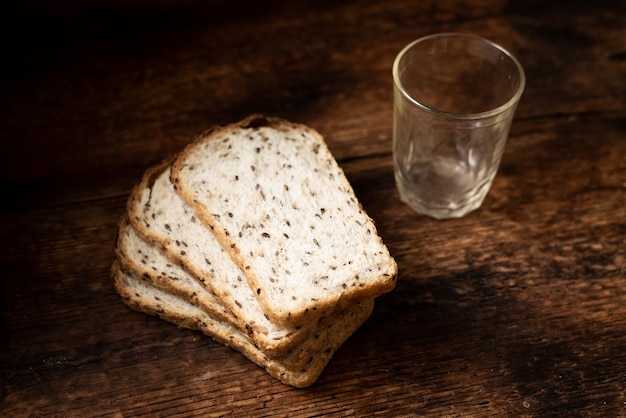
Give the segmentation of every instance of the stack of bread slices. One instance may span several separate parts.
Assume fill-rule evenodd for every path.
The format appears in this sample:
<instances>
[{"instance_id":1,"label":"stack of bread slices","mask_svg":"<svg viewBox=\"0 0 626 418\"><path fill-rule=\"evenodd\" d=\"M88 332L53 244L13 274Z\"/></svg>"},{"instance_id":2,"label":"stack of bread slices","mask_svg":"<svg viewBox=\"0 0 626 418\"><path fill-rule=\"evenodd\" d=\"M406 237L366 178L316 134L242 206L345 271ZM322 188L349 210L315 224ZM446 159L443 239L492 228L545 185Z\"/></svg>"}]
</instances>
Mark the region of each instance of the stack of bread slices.
<instances>
[{"instance_id":1,"label":"stack of bread slices","mask_svg":"<svg viewBox=\"0 0 626 418\"><path fill-rule=\"evenodd\" d=\"M348 181L319 134L308 127L279 119L255 115L232 125L217 127L200 135L172 160L148 169L129 197L126 211L120 222L112 271L116 290L130 308L156 316L180 326L201 331L215 340L237 350L282 382L297 387L306 387L315 382L336 350L372 314L374 298L394 288L398 267L356 197Z\"/></svg>"}]
</instances>

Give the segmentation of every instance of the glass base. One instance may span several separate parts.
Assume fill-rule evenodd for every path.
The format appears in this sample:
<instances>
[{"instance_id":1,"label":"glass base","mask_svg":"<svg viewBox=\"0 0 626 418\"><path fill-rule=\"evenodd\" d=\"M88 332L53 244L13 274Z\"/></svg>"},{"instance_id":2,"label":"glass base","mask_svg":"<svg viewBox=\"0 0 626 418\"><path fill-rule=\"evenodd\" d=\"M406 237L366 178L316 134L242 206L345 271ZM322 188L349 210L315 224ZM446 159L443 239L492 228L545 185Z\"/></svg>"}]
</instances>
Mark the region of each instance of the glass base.
<instances>
[{"instance_id":1,"label":"glass base","mask_svg":"<svg viewBox=\"0 0 626 418\"><path fill-rule=\"evenodd\" d=\"M407 187L403 182L401 176L396 175L396 185L400 195L401 200L418 213L424 215L437 219L447 219L460 218L477 209L481 206L484 199L490 187L490 182L476 189L473 194L464 196L456 202L451 200L443 203L434 204L426 202L419 198L415 191Z\"/></svg>"}]
</instances>

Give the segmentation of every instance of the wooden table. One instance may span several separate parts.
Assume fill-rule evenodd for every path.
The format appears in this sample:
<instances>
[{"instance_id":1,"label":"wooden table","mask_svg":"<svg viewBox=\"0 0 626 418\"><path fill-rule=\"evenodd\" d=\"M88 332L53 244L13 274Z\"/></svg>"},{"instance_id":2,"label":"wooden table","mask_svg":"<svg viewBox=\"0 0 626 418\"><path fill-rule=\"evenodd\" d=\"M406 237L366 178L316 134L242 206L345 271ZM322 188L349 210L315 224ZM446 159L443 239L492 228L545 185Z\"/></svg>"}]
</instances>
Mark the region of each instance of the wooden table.
<instances>
[{"instance_id":1,"label":"wooden table","mask_svg":"<svg viewBox=\"0 0 626 418\"><path fill-rule=\"evenodd\" d=\"M114 1L29 2L2 6L5 29L0 104L2 146L1 275L0 416L499 416L626 416L626 4L622 1L434 1L338 2ZM397 289L379 299L373 316L341 347L315 385L305 390L284 386L238 353L196 333L127 309L113 289L109 271L116 228L130 190L145 169L182 149L196 133L217 123L234 122L251 113L264 113L308 124L322 133L397 261L400 273ZM438 221L416 214L400 201L393 182L391 148L392 91L391 67L395 54L412 39L443 30L474 33L500 43L519 58L526 70L527 88L518 109L499 174L482 208L460 220Z\"/></svg>"}]
</instances>

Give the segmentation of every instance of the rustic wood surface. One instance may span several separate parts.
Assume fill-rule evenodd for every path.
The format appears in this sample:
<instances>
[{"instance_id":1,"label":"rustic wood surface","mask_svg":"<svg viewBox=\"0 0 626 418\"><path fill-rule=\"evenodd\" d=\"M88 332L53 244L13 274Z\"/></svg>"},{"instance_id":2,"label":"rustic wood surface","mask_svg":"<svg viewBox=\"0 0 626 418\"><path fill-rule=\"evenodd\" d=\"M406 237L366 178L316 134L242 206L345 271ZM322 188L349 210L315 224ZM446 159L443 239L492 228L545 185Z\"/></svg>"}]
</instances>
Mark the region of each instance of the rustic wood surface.
<instances>
[{"instance_id":1,"label":"rustic wood surface","mask_svg":"<svg viewBox=\"0 0 626 418\"><path fill-rule=\"evenodd\" d=\"M258 2L133 0L48 2L32 0L2 6L3 60L0 85L1 185L0 416L497 416L626 416L626 3L622 1L435 0ZM145 169L181 149L198 132L217 123L234 122L251 113L264 113L308 124L323 134L400 266L398 289L380 298L372 317L342 346L316 384L306 390L286 387L237 353L200 334L127 309L113 290L109 272L116 226L130 189ZM391 64L396 53L412 39L444 30L474 33L496 41L514 53L526 68L527 88L518 109L499 174L482 208L460 220L436 221L416 214L400 202L393 181L391 155Z\"/></svg>"}]
</instances>

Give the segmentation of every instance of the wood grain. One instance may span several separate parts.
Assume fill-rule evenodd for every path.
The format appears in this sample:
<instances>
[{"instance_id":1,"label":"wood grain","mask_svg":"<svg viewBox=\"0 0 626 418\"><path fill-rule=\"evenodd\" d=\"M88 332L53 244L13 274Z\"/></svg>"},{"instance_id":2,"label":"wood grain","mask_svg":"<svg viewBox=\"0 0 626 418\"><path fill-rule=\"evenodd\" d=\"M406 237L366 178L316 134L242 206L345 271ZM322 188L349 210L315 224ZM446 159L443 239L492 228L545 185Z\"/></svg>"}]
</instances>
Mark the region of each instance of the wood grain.
<instances>
[{"instance_id":1,"label":"wood grain","mask_svg":"<svg viewBox=\"0 0 626 418\"><path fill-rule=\"evenodd\" d=\"M6 192L0 212L0 295L0 416L504 416L626 416L626 38L626 5L615 0L556 2L533 1L309 1L261 3L139 0L46 2L31 0L2 6L6 46L0 99L1 153L0 184ZM300 391L283 385L237 353L203 336L126 309L113 290L109 272L116 227L130 189L145 169L179 151L197 133L217 123L233 122L251 113L266 113L311 125L324 136L397 261L400 273L397 289L379 299L374 314L338 351L315 386ZM438 221L417 215L400 202L394 185L391 155L391 63L402 46L421 35L446 31L470 32L490 38L512 51L524 66L528 80L498 176L482 208L460 220Z\"/></svg>"}]
</instances>

